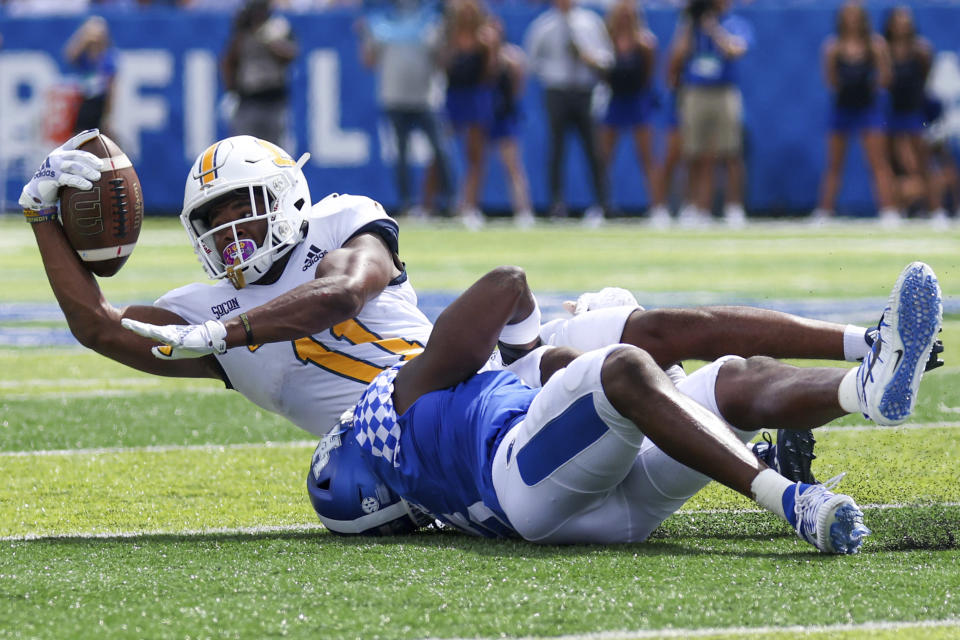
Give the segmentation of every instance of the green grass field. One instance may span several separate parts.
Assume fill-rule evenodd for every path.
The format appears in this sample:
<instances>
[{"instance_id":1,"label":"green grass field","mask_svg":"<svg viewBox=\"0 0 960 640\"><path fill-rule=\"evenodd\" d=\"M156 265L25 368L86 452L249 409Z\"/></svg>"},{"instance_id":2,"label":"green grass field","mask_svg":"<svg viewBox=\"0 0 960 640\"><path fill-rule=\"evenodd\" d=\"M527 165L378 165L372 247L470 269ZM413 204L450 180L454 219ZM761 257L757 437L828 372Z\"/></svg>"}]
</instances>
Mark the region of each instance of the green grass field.
<instances>
[{"instance_id":1,"label":"green grass field","mask_svg":"<svg viewBox=\"0 0 960 640\"><path fill-rule=\"evenodd\" d=\"M937 270L948 306L943 333L948 364L925 378L916 414L906 426L880 429L853 415L820 431L814 470L821 479L847 470L841 489L858 499L874 532L856 557L824 557L796 538L787 526L727 489L710 485L643 544L606 547L543 547L520 542L477 540L444 530L386 540L337 538L318 525L303 486L312 447L310 436L212 382L160 379L127 369L74 345L0 346L0 638L444 638L561 637L579 639L658 638L960 638L960 365L960 229L935 235L919 224L888 233L860 223L818 229L768 223L734 233L723 230L654 232L635 224L612 225L596 231L553 225L518 234L499 224L473 235L451 225L407 226L400 242L412 281L421 293L458 291L491 266L511 262L525 267L535 291L555 297L605 285L623 286L655 304L734 301L773 305L817 299L824 309L853 310L849 321L872 323L902 265L921 258ZM63 328L28 229L19 219L0 217L0 333ZM117 303L144 302L203 275L176 220L148 218L138 248L120 275L100 282L108 298Z\"/></svg>"}]
</instances>

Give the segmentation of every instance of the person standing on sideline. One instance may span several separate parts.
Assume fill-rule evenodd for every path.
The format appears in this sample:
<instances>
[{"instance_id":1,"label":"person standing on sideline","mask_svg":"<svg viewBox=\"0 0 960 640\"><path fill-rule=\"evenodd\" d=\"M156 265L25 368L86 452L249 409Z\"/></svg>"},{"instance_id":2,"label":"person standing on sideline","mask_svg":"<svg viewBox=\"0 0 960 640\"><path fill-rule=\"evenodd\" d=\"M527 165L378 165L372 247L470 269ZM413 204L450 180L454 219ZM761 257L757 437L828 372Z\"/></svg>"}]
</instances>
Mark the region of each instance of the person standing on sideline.
<instances>
[{"instance_id":1,"label":"person standing on sideline","mask_svg":"<svg viewBox=\"0 0 960 640\"><path fill-rule=\"evenodd\" d=\"M494 34L486 13L477 0L455 0L447 6L446 65L448 83L446 99L447 116L455 131L464 135L466 167L459 207L459 217L466 228L476 230L484 226L485 219L479 205L480 193L485 165L488 132L493 121L493 80L495 68Z\"/></svg>"},{"instance_id":2,"label":"person standing on sideline","mask_svg":"<svg viewBox=\"0 0 960 640\"><path fill-rule=\"evenodd\" d=\"M520 230L532 227L535 223L529 189L529 183L523 162L519 139L519 134L523 117L520 102L526 79L526 56L520 47L504 40L503 25L498 19L491 19L491 25L495 32L494 46L496 65L494 84L493 121L488 134L489 141L495 148L506 172L509 183L514 223Z\"/></svg>"},{"instance_id":3,"label":"person standing on sideline","mask_svg":"<svg viewBox=\"0 0 960 640\"><path fill-rule=\"evenodd\" d=\"M270 0L248 0L235 16L232 33L221 66L225 90L236 95L236 108L231 119L231 135L250 135L286 147L289 83L288 68L298 54L298 47L287 19L277 15L271 15Z\"/></svg>"},{"instance_id":4,"label":"person standing on sideline","mask_svg":"<svg viewBox=\"0 0 960 640\"><path fill-rule=\"evenodd\" d=\"M736 61L748 52L753 39L751 26L739 16L729 14L729 0L690 0L674 39L670 56L670 73L682 73L683 89L679 96L679 111L684 152L689 166L688 199L679 216L681 224L697 225L709 222L714 189L714 167L721 162L727 173L725 196L724 219L730 227L741 227L747 222L743 204L744 165L742 155L742 131L743 111L742 96L738 85Z\"/></svg>"},{"instance_id":5,"label":"person standing on sideline","mask_svg":"<svg viewBox=\"0 0 960 640\"><path fill-rule=\"evenodd\" d=\"M550 216L557 218L567 217L568 212L563 193L563 166L565 155L567 130L573 127L579 135L587 160L593 184L595 203L584 212L584 223L589 226L602 225L605 209L609 209L609 189L599 153L591 110L593 91L600 78L614 64L613 48L601 17L591 10L573 5L573 0L553 0L551 8L536 18L527 31L525 45L533 70L542 84L550 131L549 154L549 188L551 201Z\"/></svg>"},{"instance_id":6,"label":"person standing on sideline","mask_svg":"<svg viewBox=\"0 0 960 640\"><path fill-rule=\"evenodd\" d=\"M839 188L849 137L858 133L871 171L882 224L896 226L901 216L894 204L893 180L886 151L881 93L890 84L891 68L889 52L883 37L873 32L866 10L858 2L848 2L838 10L836 24L836 33L825 42L823 52L824 71L827 84L834 94L827 143L827 163L820 189L820 201L810 217L814 224L822 224L833 217L836 197Z\"/></svg>"},{"instance_id":7,"label":"person standing on sideline","mask_svg":"<svg viewBox=\"0 0 960 640\"><path fill-rule=\"evenodd\" d=\"M79 87L82 97L77 113L73 129L74 133L95 128L108 130L107 122L109 117L115 76L117 71L116 50L111 46L109 30L106 21L101 16L91 16L74 32L65 45L64 54L67 61L74 67L79 78Z\"/></svg>"},{"instance_id":8,"label":"person standing on sideline","mask_svg":"<svg viewBox=\"0 0 960 640\"><path fill-rule=\"evenodd\" d=\"M633 0L618 0L607 13L606 22L615 53L614 63L605 76L611 95L600 129L600 141L602 160L608 177L619 135L622 131L632 137L638 161L644 173L649 197L653 203L657 199L652 195L656 188L656 169L653 151L653 129L651 123L657 104L657 97L653 89L657 43L656 36L648 29L639 16Z\"/></svg>"},{"instance_id":9,"label":"person standing on sideline","mask_svg":"<svg viewBox=\"0 0 960 640\"><path fill-rule=\"evenodd\" d=\"M389 120L396 136L397 151L395 173L399 211L413 218L424 218L430 213L420 204L414 205L411 197L409 158L410 137L414 130L421 130L428 140L436 167L438 188L443 203L448 206L453 205L454 195L453 174L445 142L442 137L440 120L431 103L432 85L440 70L438 66L441 41L441 27L439 16L433 8L416 0L403 0L371 15L357 24L361 39L361 56L365 65L376 69L378 84L378 103Z\"/></svg>"},{"instance_id":10,"label":"person standing on sideline","mask_svg":"<svg viewBox=\"0 0 960 640\"><path fill-rule=\"evenodd\" d=\"M890 10L884 21L883 34L890 50L892 70L886 126L895 173L902 174L898 184L898 208L903 211L920 199L932 220L944 220L947 214L940 201L939 192L932 184L930 150L923 131L928 124L925 117L927 98L925 88L933 58L933 50L929 42L917 34L911 10L904 5Z\"/></svg>"}]
</instances>

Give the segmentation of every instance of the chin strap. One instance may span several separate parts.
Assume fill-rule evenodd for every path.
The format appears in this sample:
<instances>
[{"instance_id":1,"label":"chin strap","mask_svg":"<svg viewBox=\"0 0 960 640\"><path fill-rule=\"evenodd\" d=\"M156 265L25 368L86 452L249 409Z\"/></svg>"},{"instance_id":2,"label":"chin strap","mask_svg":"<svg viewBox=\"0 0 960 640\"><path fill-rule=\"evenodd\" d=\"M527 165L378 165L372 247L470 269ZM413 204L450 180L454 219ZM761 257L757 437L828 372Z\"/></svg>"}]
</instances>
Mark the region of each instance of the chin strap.
<instances>
[{"instance_id":1,"label":"chin strap","mask_svg":"<svg viewBox=\"0 0 960 640\"><path fill-rule=\"evenodd\" d=\"M243 271L232 266L226 268L226 276L236 289L241 289L245 287L246 283Z\"/></svg>"}]
</instances>

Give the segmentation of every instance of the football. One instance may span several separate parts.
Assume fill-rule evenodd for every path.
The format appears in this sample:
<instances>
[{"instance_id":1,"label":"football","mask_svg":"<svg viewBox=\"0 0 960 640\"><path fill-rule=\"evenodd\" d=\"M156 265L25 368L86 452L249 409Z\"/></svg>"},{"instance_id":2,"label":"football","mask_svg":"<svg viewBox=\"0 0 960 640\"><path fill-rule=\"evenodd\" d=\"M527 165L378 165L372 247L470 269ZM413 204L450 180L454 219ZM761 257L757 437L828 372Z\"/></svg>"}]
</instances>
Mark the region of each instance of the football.
<instances>
[{"instance_id":1,"label":"football","mask_svg":"<svg viewBox=\"0 0 960 640\"><path fill-rule=\"evenodd\" d=\"M127 155L107 136L101 134L78 147L104 160L100 180L93 183L93 188L85 191L66 186L60 195L62 222L66 237L88 269L97 276L108 277L117 273L130 256L138 239L142 223L144 207L140 181Z\"/></svg>"}]
</instances>

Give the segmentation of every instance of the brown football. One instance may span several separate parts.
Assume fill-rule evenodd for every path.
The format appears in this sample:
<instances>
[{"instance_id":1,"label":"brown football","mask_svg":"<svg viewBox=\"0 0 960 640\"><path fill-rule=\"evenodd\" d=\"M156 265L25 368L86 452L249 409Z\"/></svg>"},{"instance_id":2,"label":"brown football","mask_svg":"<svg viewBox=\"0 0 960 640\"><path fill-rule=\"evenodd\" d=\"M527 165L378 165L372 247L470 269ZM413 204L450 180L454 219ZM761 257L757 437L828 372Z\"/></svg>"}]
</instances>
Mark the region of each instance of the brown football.
<instances>
[{"instance_id":1,"label":"brown football","mask_svg":"<svg viewBox=\"0 0 960 640\"><path fill-rule=\"evenodd\" d=\"M93 189L85 191L70 187L64 188L61 194L61 211L66 237L88 269L97 276L108 277L117 273L133 251L141 229L144 207L140 182L130 160L117 144L102 134L78 147L104 160L100 180L93 183Z\"/></svg>"}]
</instances>

